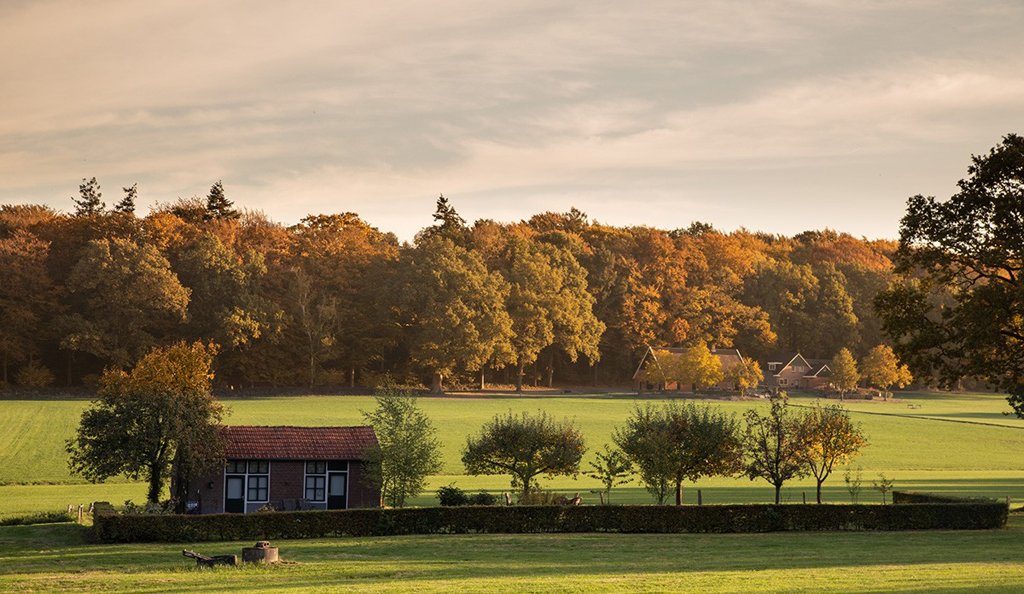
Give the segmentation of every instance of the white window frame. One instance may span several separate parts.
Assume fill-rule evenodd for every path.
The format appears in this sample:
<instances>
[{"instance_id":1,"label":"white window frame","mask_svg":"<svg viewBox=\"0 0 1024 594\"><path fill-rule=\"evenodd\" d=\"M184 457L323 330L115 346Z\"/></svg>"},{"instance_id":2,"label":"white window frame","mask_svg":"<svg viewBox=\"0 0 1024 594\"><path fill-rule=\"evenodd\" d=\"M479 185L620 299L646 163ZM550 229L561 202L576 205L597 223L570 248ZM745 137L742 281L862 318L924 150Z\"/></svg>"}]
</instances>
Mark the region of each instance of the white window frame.
<instances>
[{"instance_id":1,"label":"white window frame","mask_svg":"<svg viewBox=\"0 0 1024 594\"><path fill-rule=\"evenodd\" d=\"M326 503L328 487L327 483L328 479L328 462L325 460L309 460L304 462L303 496L306 501L320 503ZM310 487L307 481L311 478L321 478L323 482L321 487ZM309 473L309 464L319 464L323 466L323 473L317 472ZM315 495L317 489L321 491L323 495L320 499L306 497L309 490L313 490Z\"/></svg>"},{"instance_id":2,"label":"white window frame","mask_svg":"<svg viewBox=\"0 0 1024 594\"><path fill-rule=\"evenodd\" d=\"M224 469L225 483L228 475L244 477L243 492L243 496L244 506L247 507L249 503L266 503L270 501L270 478L272 471L272 464L270 460L260 459L233 459L226 461ZM250 485L250 480L262 478L266 479L266 499L249 499ZM258 464L265 463L267 469L265 473L257 472L250 472L250 465L254 463ZM237 464L242 463L245 468L245 472L228 471L228 464ZM254 488L258 493L260 489L258 485Z\"/></svg>"}]
</instances>

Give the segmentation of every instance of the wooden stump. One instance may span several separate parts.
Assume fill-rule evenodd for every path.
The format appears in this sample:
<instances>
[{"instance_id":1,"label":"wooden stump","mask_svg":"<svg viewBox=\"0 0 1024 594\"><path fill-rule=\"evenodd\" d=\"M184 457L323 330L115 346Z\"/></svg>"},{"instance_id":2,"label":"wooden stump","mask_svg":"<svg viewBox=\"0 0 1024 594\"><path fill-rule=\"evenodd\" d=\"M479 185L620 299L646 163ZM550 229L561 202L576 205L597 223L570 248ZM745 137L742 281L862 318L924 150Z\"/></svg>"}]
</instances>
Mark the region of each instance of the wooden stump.
<instances>
[{"instance_id":1,"label":"wooden stump","mask_svg":"<svg viewBox=\"0 0 1024 594\"><path fill-rule=\"evenodd\" d=\"M275 563L279 561L278 547L271 547L269 541L259 541L252 547L246 547L242 549L242 560L246 563Z\"/></svg>"}]
</instances>

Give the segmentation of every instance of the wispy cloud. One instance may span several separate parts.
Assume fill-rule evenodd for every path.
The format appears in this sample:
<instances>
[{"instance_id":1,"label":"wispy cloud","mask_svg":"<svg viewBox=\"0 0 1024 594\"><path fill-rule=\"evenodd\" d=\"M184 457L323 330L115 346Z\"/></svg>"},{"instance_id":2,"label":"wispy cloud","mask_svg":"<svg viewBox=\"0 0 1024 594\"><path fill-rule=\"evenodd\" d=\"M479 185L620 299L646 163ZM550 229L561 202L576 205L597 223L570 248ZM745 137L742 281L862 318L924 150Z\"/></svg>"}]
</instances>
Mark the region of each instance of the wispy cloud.
<instances>
[{"instance_id":1,"label":"wispy cloud","mask_svg":"<svg viewBox=\"0 0 1024 594\"><path fill-rule=\"evenodd\" d=\"M108 188L139 181L144 198L165 201L202 192L222 178L235 199L288 221L313 211L354 210L381 227L409 236L428 221L433 197L443 190L472 217L523 218L540 209L579 206L610 222L683 225L693 218L776 231L831 225L870 235L893 235L907 190L929 192L949 187L966 165L967 155L992 145L1024 116L1024 82L1019 75L1017 33L1024 22L1024 7L1012 1L975 6L939 1L849 3L837 1L582 3L517 2L504 5L443 0L430 3L282 2L30 2L0 6L0 78L7 88L0 113L0 201L45 201L64 207L80 176L96 175ZM817 199L813 213L772 219L764 203L795 204ZM850 202L871 206L872 217L858 216Z\"/></svg>"}]
</instances>

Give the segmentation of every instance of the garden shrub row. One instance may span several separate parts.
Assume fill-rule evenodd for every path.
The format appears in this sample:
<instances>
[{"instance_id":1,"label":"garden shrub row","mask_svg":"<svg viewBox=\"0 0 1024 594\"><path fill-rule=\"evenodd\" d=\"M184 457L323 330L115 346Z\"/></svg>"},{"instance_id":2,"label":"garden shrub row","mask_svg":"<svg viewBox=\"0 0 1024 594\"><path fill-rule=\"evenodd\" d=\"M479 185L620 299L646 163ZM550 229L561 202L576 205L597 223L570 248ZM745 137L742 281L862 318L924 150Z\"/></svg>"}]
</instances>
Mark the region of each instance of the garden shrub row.
<instances>
[{"instance_id":1,"label":"garden shrub row","mask_svg":"<svg viewBox=\"0 0 1024 594\"><path fill-rule=\"evenodd\" d=\"M350 510L198 515L98 515L94 523L96 538L102 542L183 542L428 534L621 532L626 533L723 533L789 531L842 531L953 529L991 529L1005 526L1009 507L1004 502L875 505L760 505L670 506L534 506L442 507L399 509L356 509Z\"/></svg>"}]
</instances>

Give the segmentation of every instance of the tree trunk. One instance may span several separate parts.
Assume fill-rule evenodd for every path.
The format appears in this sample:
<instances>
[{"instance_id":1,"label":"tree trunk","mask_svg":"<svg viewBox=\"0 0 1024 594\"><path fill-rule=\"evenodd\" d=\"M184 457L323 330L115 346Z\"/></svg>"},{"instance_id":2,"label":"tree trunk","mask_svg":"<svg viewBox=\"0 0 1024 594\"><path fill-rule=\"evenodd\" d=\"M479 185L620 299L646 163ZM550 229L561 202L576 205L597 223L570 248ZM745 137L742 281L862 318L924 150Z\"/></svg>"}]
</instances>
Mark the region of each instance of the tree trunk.
<instances>
[{"instance_id":1,"label":"tree trunk","mask_svg":"<svg viewBox=\"0 0 1024 594\"><path fill-rule=\"evenodd\" d=\"M439 372L435 372L432 377L432 383L431 394L444 394L443 383L443 375Z\"/></svg>"},{"instance_id":2,"label":"tree trunk","mask_svg":"<svg viewBox=\"0 0 1024 594\"><path fill-rule=\"evenodd\" d=\"M516 384L516 393L522 393L523 380L525 364L522 362L520 362L517 367Z\"/></svg>"},{"instance_id":3,"label":"tree trunk","mask_svg":"<svg viewBox=\"0 0 1024 594\"><path fill-rule=\"evenodd\" d=\"M682 480L676 481L675 496L675 502L676 506L682 506L682 490L683 492L682 484Z\"/></svg>"},{"instance_id":4,"label":"tree trunk","mask_svg":"<svg viewBox=\"0 0 1024 594\"><path fill-rule=\"evenodd\" d=\"M149 484L147 492L147 501L151 503L159 503L159 499L162 489L163 478L162 469L160 464L150 464L150 471Z\"/></svg>"},{"instance_id":5,"label":"tree trunk","mask_svg":"<svg viewBox=\"0 0 1024 594\"><path fill-rule=\"evenodd\" d=\"M484 367L481 367L480 372L480 390L482 391L486 389L486 384L485 371Z\"/></svg>"},{"instance_id":6,"label":"tree trunk","mask_svg":"<svg viewBox=\"0 0 1024 594\"><path fill-rule=\"evenodd\" d=\"M350 388L354 388L355 387L355 383L356 371L355 367L350 368Z\"/></svg>"},{"instance_id":7,"label":"tree trunk","mask_svg":"<svg viewBox=\"0 0 1024 594\"><path fill-rule=\"evenodd\" d=\"M551 352L548 357L547 376L547 387L552 389L553 385L554 361L554 354L555 353Z\"/></svg>"},{"instance_id":8,"label":"tree trunk","mask_svg":"<svg viewBox=\"0 0 1024 594\"><path fill-rule=\"evenodd\" d=\"M822 486L824 479L819 479L817 482L816 500L818 504L822 504L822 499L821 494L822 490Z\"/></svg>"},{"instance_id":9,"label":"tree trunk","mask_svg":"<svg viewBox=\"0 0 1024 594\"><path fill-rule=\"evenodd\" d=\"M780 504L780 500L781 488L782 484L780 483L775 485L775 503L776 505Z\"/></svg>"}]
</instances>

